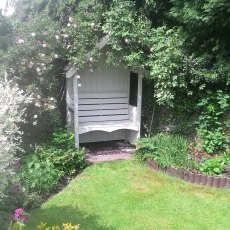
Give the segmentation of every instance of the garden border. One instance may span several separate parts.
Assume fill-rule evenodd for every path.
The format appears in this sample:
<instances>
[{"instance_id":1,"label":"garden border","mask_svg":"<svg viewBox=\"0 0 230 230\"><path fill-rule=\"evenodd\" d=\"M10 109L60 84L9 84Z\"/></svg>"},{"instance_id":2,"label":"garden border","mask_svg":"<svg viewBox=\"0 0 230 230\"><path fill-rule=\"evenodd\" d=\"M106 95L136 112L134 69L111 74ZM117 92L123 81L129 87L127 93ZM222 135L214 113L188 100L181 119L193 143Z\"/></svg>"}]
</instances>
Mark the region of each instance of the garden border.
<instances>
[{"instance_id":1,"label":"garden border","mask_svg":"<svg viewBox=\"0 0 230 230\"><path fill-rule=\"evenodd\" d=\"M188 182L197 184L201 185L206 186L221 188L230 188L230 178L226 177L222 177L212 176L204 174L192 172L185 170L179 169L171 166L163 167L153 160L147 160L147 164L150 168L155 170L158 171L163 172L173 177L176 177Z\"/></svg>"}]
</instances>

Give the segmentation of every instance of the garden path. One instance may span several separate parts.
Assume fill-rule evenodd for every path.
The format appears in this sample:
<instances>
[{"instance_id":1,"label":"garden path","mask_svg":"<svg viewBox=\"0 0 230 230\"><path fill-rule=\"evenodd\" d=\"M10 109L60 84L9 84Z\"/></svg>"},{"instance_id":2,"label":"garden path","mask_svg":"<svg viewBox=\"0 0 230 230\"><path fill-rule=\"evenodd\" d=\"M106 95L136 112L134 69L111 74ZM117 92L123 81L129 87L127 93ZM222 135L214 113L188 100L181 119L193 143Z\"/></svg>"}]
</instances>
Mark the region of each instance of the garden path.
<instances>
[{"instance_id":1,"label":"garden path","mask_svg":"<svg viewBox=\"0 0 230 230\"><path fill-rule=\"evenodd\" d=\"M134 159L134 155L133 153L135 148L128 143L127 143L120 141L112 141L110 142L102 142L86 144L82 145L86 148L87 154L87 161L90 163L96 163L109 161L122 160L132 160Z\"/></svg>"}]
</instances>

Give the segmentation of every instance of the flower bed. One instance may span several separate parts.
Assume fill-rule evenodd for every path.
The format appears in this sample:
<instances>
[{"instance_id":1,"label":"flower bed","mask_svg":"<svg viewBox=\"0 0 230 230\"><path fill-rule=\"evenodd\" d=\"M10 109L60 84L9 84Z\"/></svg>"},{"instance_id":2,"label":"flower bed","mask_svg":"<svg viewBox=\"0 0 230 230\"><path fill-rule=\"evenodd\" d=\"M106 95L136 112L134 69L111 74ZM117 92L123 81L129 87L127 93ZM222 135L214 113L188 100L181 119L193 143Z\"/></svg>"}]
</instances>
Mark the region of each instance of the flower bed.
<instances>
[{"instance_id":1,"label":"flower bed","mask_svg":"<svg viewBox=\"0 0 230 230\"><path fill-rule=\"evenodd\" d=\"M230 188L230 178L226 177L222 177L212 176L204 174L193 172L188 171L190 170L184 170L180 169L170 166L165 167L161 167L156 161L152 160L147 160L147 165L154 170L163 172L171 176L176 177L188 182L202 185L207 186L215 187Z\"/></svg>"}]
</instances>

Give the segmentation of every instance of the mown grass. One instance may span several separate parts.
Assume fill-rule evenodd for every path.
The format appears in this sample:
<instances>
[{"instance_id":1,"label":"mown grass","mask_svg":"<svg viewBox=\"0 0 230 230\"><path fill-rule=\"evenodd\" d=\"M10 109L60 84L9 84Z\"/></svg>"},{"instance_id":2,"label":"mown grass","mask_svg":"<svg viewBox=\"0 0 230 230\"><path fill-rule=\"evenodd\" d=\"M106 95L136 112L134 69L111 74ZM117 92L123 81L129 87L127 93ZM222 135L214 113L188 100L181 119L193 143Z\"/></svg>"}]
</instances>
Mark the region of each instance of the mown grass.
<instances>
[{"instance_id":1,"label":"mown grass","mask_svg":"<svg viewBox=\"0 0 230 230\"><path fill-rule=\"evenodd\" d=\"M174 230L193 229L222 230L230 229L230 191L226 189L220 189L208 188L189 184L182 181L154 171L134 161L118 161L98 164L88 167L81 175L74 180L61 192L42 205L42 207L32 213L29 229L34 229L39 222L45 222L49 224L60 224L64 222L79 223L81 230L141 230L176 229Z\"/></svg>"}]
</instances>

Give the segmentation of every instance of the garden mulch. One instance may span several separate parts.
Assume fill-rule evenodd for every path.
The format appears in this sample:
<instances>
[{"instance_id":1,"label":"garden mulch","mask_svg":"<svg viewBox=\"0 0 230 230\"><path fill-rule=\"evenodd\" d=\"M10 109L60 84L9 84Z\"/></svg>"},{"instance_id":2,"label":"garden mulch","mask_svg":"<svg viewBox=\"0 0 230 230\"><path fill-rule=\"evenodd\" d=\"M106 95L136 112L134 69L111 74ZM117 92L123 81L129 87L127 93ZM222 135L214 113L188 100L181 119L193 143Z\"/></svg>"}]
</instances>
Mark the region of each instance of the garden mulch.
<instances>
[{"instance_id":1,"label":"garden mulch","mask_svg":"<svg viewBox=\"0 0 230 230\"><path fill-rule=\"evenodd\" d=\"M107 142L103 142L91 143L83 144L82 147L85 147L87 152L86 157L88 162L91 163L96 163L109 161L124 160L133 160L134 158L134 146L133 146L128 143L121 141L105 141Z\"/></svg>"}]
</instances>

